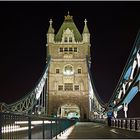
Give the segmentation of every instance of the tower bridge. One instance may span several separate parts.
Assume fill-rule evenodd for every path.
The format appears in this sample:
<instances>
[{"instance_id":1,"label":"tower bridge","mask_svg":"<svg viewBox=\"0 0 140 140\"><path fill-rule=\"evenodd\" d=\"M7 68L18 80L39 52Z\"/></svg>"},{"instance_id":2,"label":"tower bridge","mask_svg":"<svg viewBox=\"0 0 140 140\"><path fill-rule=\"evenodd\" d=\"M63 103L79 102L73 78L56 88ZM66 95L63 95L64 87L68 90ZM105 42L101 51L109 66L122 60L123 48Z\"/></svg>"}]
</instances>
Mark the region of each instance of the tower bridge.
<instances>
[{"instance_id":1,"label":"tower bridge","mask_svg":"<svg viewBox=\"0 0 140 140\"><path fill-rule=\"evenodd\" d=\"M12 127L18 119L20 121L19 117L23 116L28 119L28 125L29 129L28 138L31 138L31 129L36 126L34 124L32 127L32 123L31 119L36 120L38 116L42 120L43 126L43 136L45 136L45 120L46 119L51 122L51 127L50 131L51 137L58 134L58 130L56 133L52 134L53 130L52 122L54 118L56 127L58 123L61 124L59 119L77 119L81 121L102 121L105 123L107 118L110 118L111 125L115 127L115 119L117 119L117 114L119 110L124 110L124 115L126 119L129 117L127 112L129 109L129 104L133 99L140 91L140 31L137 36L132 50L122 74L114 92L108 103L106 104L102 101L98 94L96 90L90 69L91 59L90 48L92 47L90 43L90 32L88 28L87 22L86 18L84 21L84 25L82 35L79 31L74 22L73 17L68 12L68 15L64 17L64 21L56 34L53 27L53 22L51 18L49 22L50 23L47 34L46 54L46 65L43 73L38 82L31 92L26 95L21 99L14 103L10 104L0 103L0 110L1 114L0 117L1 121L8 119L8 123L5 124L1 122L0 127L0 136L2 139L2 132L6 132L7 125L11 126L12 117L7 117L9 113L13 116L14 114L14 121L12 121ZM135 119L135 128L140 131L140 121ZM125 126L126 123L121 122L121 126ZM117 123L116 127L120 127ZM63 130L67 128L64 126ZM130 126L132 124L129 122Z\"/></svg>"},{"instance_id":2,"label":"tower bridge","mask_svg":"<svg viewBox=\"0 0 140 140\"><path fill-rule=\"evenodd\" d=\"M76 112L78 118L82 120L89 120L91 114L99 117L103 116L104 105L96 92L94 84L91 76L90 69L90 62L91 64L90 55L90 46L91 48L90 39L90 33L87 24L86 18L84 22L85 23L82 35L77 28L74 22L73 17L68 14L64 19L64 21L61 26L57 33L55 34L52 24L53 22L51 18L49 22L50 24L47 34L46 55L46 66L42 75L39 81L32 91L28 94L22 99L14 103L9 105L3 104L2 108L7 109L7 108L13 112L25 113L42 114L50 116L52 115L56 115L60 117L65 117L69 116L69 112Z\"/></svg>"}]
</instances>

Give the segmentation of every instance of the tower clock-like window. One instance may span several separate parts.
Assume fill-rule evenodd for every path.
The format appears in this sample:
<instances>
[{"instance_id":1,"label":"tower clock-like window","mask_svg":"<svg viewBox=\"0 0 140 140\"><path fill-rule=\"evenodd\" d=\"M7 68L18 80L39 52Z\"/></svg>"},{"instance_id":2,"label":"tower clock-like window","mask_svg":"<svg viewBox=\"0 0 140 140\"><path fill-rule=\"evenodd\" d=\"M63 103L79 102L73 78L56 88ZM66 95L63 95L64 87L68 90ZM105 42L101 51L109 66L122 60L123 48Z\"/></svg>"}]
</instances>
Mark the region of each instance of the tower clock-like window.
<instances>
[{"instance_id":1,"label":"tower clock-like window","mask_svg":"<svg viewBox=\"0 0 140 140\"><path fill-rule=\"evenodd\" d=\"M64 72L63 70L64 75L70 75L74 74L74 70L72 66L72 65L69 64L64 67Z\"/></svg>"}]
</instances>

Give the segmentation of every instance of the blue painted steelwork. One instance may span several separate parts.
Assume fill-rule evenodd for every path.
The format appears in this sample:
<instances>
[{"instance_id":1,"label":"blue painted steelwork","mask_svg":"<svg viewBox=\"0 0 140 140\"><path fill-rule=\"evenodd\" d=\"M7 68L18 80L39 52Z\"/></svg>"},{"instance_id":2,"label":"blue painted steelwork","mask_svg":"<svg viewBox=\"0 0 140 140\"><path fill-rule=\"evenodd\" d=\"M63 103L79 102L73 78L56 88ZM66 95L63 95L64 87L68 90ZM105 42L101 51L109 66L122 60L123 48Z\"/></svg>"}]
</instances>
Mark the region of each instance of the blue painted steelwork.
<instances>
[{"instance_id":1,"label":"blue painted steelwork","mask_svg":"<svg viewBox=\"0 0 140 140\"><path fill-rule=\"evenodd\" d=\"M124 104L129 104L133 99L138 92L139 94L140 88L140 63L139 65L140 61L140 29L137 35L136 39L134 43L133 48L128 59L121 76L119 80L115 90L114 90L113 94L108 103L108 108L107 112L114 111L114 110L117 111L121 109L122 109Z\"/></svg>"},{"instance_id":2,"label":"blue painted steelwork","mask_svg":"<svg viewBox=\"0 0 140 140\"><path fill-rule=\"evenodd\" d=\"M132 66L131 68L130 66L126 73L124 77L125 80L128 80L130 76L132 70Z\"/></svg>"},{"instance_id":3,"label":"blue painted steelwork","mask_svg":"<svg viewBox=\"0 0 140 140\"><path fill-rule=\"evenodd\" d=\"M139 75L136 82L139 81L140 81L140 75Z\"/></svg>"},{"instance_id":4,"label":"blue painted steelwork","mask_svg":"<svg viewBox=\"0 0 140 140\"><path fill-rule=\"evenodd\" d=\"M128 103L128 105L138 92L138 87L136 86L134 87L133 87L127 95L123 102L124 103Z\"/></svg>"}]
</instances>

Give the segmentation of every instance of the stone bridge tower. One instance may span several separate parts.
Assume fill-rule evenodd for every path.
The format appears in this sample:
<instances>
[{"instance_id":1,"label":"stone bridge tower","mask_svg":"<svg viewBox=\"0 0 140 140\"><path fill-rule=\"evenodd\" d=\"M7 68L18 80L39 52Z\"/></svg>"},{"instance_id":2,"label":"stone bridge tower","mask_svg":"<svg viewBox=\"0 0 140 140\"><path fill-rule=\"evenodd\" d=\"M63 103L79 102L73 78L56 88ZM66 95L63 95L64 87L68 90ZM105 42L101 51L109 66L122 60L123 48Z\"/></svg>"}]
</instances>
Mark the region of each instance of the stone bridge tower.
<instances>
[{"instance_id":1,"label":"stone bridge tower","mask_svg":"<svg viewBox=\"0 0 140 140\"><path fill-rule=\"evenodd\" d=\"M48 75L48 115L56 114L57 112L57 116L61 117L65 117L69 118L74 117L80 117L81 120L88 120L89 116L89 96L88 77L87 58L88 58L90 62L90 34L87 25L87 20L85 19L85 23L82 34L79 32L73 20L73 17L69 15L69 12L68 15L64 17L64 21L57 33L55 35L52 25L52 20L50 20L50 25L47 34L47 57L50 56L51 60Z\"/></svg>"}]
</instances>

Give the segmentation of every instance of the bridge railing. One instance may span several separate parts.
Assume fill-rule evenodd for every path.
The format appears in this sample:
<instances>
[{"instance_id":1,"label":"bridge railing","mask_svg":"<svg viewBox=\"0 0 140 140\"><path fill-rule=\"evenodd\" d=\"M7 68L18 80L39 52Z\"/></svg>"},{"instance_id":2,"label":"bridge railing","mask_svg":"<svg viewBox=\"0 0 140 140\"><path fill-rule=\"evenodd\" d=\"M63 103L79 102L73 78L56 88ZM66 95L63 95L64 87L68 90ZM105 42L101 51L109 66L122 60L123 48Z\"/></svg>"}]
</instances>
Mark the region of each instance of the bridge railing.
<instances>
[{"instance_id":1,"label":"bridge railing","mask_svg":"<svg viewBox=\"0 0 140 140\"><path fill-rule=\"evenodd\" d=\"M111 119L111 127L114 127L124 129L135 131L140 132L140 118L120 118L116 119Z\"/></svg>"},{"instance_id":2,"label":"bridge railing","mask_svg":"<svg viewBox=\"0 0 140 140\"><path fill-rule=\"evenodd\" d=\"M54 137L58 138L57 137L58 133L60 136L66 129L75 124L75 121L62 118L55 118L45 117L24 115L9 113L0 113L0 139L51 139Z\"/></svg>"}]
</instances>

